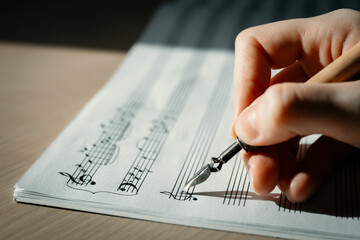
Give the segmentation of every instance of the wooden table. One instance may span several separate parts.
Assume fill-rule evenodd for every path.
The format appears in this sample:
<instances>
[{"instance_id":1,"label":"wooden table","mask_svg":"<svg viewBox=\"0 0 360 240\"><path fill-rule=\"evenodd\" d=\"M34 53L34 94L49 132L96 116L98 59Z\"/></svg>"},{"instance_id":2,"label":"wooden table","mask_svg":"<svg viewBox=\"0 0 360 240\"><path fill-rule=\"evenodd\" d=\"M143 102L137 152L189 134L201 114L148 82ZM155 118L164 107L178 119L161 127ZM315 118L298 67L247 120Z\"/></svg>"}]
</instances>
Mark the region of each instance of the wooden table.
<instances>
[{"instance_id":1,"label":"wooden table","mask_svg":"<svg viewBox=\"0 0 360 240\"><path fill-rule=\"evenodd\" d=\"M0 239L222 239L269 239L262 237L173 225L76 211L26 204L15 203L12 197L15 184L20 178L75 116L86 103L105 83L126 56L126 51L110 51L28 44L5 42L0 42L0 169Z\"/></svg>"}]
</instances>

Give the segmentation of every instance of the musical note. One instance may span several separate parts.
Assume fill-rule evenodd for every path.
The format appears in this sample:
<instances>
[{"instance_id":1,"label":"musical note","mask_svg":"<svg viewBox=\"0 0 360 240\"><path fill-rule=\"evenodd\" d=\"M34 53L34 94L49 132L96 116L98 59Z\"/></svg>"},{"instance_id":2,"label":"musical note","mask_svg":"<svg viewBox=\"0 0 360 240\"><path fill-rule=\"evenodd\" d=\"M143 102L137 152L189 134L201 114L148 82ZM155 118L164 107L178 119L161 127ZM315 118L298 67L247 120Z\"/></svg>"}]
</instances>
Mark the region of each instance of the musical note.
<instances>
[{"instance_id":1,"label":"musical note","mask_svg":"<svg viewBox=\"0 0 360 240\"><path fill-rule=\"evenodd\" d=\"M160 121L161 126L162 126L165 133L168 133L169 132L167 127L164 121Z\"/></svg>"},{"instance_id":2,"label":"musical note","mask_svg":"<svg viewBox=\"0 0 360 240\"><path fill-rule=\"evenodd\" d=\"M162 191L159 193L164 194L169 196L169 198L173 198L173 199L185 201L186 200L190 200L190 199L195 201L199 200L195 197L193 197L191 193L187 192L183 192L179 193L176 195L171 192L167 191Z\"/></svg>"},{"instance_id":3,"label":"musical note","mask_svg":"<svg viewBox=\"0 0 360 240\"><path fill-rule=\"evenodd\" d=\"M134 169L140 172L142 172L144 171L136 167L134 167Z\"/></svg>"},{"instance_id":4,"label":"musical note","mask_svg":"<svg viewBox=\"0 0 360 240\"><path fill-rule=\"evenodd\" d=\"M123 183L119 186L118 190L122 191L122 192L126 191L131 193L135 195L138 193L138 189L137 189L136 185L135 185L132 183L126 182L128 183ZM128 189L125 188L128 187Z\"/></svg>"},{"instance_id":5,"label":"musical note","mask_svg":"<svg viewBox=\"0 0 360 240\"><path fill-rule=\"evenodd\" d=\"M83 176L79 176L81 177L79 178L81 182L83 182L84 184L91 183L89 184L94 185L97 183L94 181L92 181L92 176L88 175L81 175Z\"/></svg>"},{"instance_id":6,"label":"musical note","mask_svg":"<svg viewBox=\"0 0 360 240\"><path fill-rule=\"evenodd\" d=\"M133 179L140 180L140 178L135 176L136 175L132 173L130 174Z\"/></svg>"},{"instance_id":7,"label":"musical note","mask_svg":"<svg viewBox=\"0 0 360 240\"><path fill-rule=\"evenodd\" d=\"M91 183L89 184L94 185L97 183L94 181L92 181L92 177L89 175L83 175L78 178L75 178L70 174L66 172L60 172L58 173L66 177L67 177L74 183L79 184L81 185Z\"/></svg>"},{"instance_id":8,"label":"musical note","mask_svg":"<svg viewBox=\"0 0 360 240\"><path fill-rule=\"evenodd\" d=\"M73 176L68 173L64 172L60 172L58 173L66 177L69 177L72 182L79 184L82 184L77 181L76 180Z\"/></svg>"},{"instance_id":9,"label":"musical note","mask_svg":"<svg viewBox=\"0 0 360 240\"><path fill-rule=\"evenodd\" d=\"M149 138L148 137L144 137L144 138L137 142L137 147L139 151L146 153L153 153L157 150L151 149L150 150L150 146L149 142L151 141L156 143L160 142L156 140L149 140Z\"/></svg>"},{"instance_id":10,"label":"musical note","mask_svg":"<svg viewBox=\"0 0 360 240\"><path fill-rule=\"evenodd\" d=\"M167 134L168 132L169 134L169 131L164 121L158 119L154 119L156 120L153 120L154 126L151 128L150 129L151 132L157 132L162 133L162 132Z\"/></svg>"}]
</instances>

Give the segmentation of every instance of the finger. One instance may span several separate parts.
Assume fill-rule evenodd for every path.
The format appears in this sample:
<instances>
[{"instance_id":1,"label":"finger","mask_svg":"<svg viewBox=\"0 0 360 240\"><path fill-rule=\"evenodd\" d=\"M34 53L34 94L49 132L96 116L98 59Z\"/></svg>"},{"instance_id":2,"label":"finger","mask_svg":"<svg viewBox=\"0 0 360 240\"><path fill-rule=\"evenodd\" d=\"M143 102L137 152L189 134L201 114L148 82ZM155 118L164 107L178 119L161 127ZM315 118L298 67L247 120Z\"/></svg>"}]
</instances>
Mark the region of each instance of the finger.
<instances>
[{"instance_id":1,"label":"finger","mask_svg":"<svg viewBox=\"0 0 360 240\"><path fill-rule=\"evenodd\" d=\"M271 145L279 143L298 135L302 136L317 133L332 137L332 138L360 147L360 96L359 92L360 86L360 81L353 82L326 84L310 84L288 83L277 84L270 87L262 96L257 99L247 108L243 111L236 121L236 135L246 143L252 145Z\"/></svg>"},{"instance_id":2,"label":"finger","mask_svg":"<svg viewBox=\"0 0 360 240\"><path fill-rule=\"evenodd\" d=\"M277 155L276 151L274 147L268 147L261 150L250 153L242 152L242 158L246 167L248 171L248 175L253 188L256 193L261 195L270 193L274 189L278 182L278 172L279 167L277 159Z\"/></svg>"},{"instance_id":3,"label":"finger","mask_svg":"<svg viewBox=\"0 0 360 240\"><path fill-rule=\"evenodd\" d=\"M272 190L275 186L277 184L281 191L285 192L298 166L298 162L296 158L300 138L297 137L285 142L272 147L269 152L269 149L265 151L250 152L241 151L241 156L245 167L249 173L251 178L252 185L255 190L255 192L265 194ZM251 158L252 169L250 174L250 168L249 164ZM271 153L272 149L275 149L276 153L272 152ZM262 160L263 161L267 164L263 164ZM254 174L251 172L255 172Z\"/></svg>"},{"instance_id":4,"label":"finger","mask_svg":"<svg viewBox=\"0 0 360 240\"><path fill-rule=\"evenodd\" d=\"M304 71L301 64L298 61L284 69L274 76L271 80L270 85L273 85L278 83L287 82L304 82L308 80L308 77ZM235 122L236 118L238 115L234 111L232 122L231 131L231 135L234 140L236 138L235 127Z\"/></svg>"},{"instance_id":5,"label":"finger","mask_svg":"<svg viewBox=\"0 0 360 240\"><path fill-rule=\"evenodd\" d=\"M282 68L290 65L298 59L301 51L301 41L302 23L306 20L296 19L272 23L247 29L241 32L237 37L235 43L234 85L233 105L234 109L234 118L247 106L255 99L262 94L269 85L271 76L271 68Z\"/></svg>"},{"instance_id":6,"label":"finger","mask_svg":"<svg viewBox=\"0 0 360 240\"><path fill-rule=\"evenodd\" d=\"M235 50L234 82L233 107L234 108L231 129L231 134L235 139L235 120L242 110L246 107L265 91L270 81L270 68L281 68L289 66L297 60L299 60L303 66L306 75L310 77L316 73L335 59L348 49L359 41L360 33L358 26L360 19L358 11L343 9L316 17L304 19L297 19L282 21L250 28L240 33L236 39ZM338 32L333 30L338 28Z\"/></svg>"},{"instance_id":7,"label":"finger","mask_svg":"<svg viewBox=\"0 0 360 240\"><path fill-rule=\"evenodd\" d=\"M299 142L300 138L297 137L280 144L277 144L276 147L278 156L279 168L279 176L278 185L279 189L283 192L285 192L290 183L290 182L296 171L299 165L299 163L297 159L297 154L299 146Z\"/></svg>"},{"instance_id":8,"label":"finger","mask_svg":"<svg viewBox=\"0 0 360 240\"><path fill-rule=\"evenodd\" d=\"M291 65L288 67L287 67L275 75L271 80L270 85L273 85L278 83L289 82L306 82L309 78L305 72L300 62L298 61L297 61Z\"/></svg>"},{"instance_id":9,"label":"finger","mask_svg":"<svg viewBox=\"0 0 360 240\"><path fill-rule=\"evenodd\" d=\"M345 159L350 155L352 147L348 145L327 137L321 137L309 148L305 157L300 164L300 168L291 180L286 190L286 194L289 200L293 202L301 202L305 201L314 195L327 179L334 169L337 164Z\"/></svg>"}]
</instances>

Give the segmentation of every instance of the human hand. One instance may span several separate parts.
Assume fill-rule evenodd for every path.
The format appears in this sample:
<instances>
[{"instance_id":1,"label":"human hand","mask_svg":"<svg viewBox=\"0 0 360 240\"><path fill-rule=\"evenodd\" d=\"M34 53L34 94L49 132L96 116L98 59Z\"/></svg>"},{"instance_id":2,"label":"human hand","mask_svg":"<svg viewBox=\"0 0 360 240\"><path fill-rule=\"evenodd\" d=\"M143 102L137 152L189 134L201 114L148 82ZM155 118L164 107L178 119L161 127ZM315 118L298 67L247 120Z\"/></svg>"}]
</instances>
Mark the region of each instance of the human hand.
<instances>
[{"instance_id":1,"label":"human hand","mask_svg":"<svg viewBox=\"0 0 360 240\"><path fill-rule=\"evenodd\" d=\"M264 25L245 30L239 34L236 40L234 78L234 93L233 100L234 110L232 126L232 137L237 136L249 145L269 146L257 151L249 153L242 152L243 161L248 170L254 190L260 194L268 194L277 184L292 202L305 201L314 194L339 162L346 158L351 151L352 145L360 148L360 81L326 84L302 84L308 79L360 41L360 13L356 11L343 9L313 18L288 20ZM324 135L310 147L306 156L301 162L297 162L296 155L298 148L299 137L313 133L319 133ZM270 69L285 68L272 79Z\"/></svg>"}]
</instances>

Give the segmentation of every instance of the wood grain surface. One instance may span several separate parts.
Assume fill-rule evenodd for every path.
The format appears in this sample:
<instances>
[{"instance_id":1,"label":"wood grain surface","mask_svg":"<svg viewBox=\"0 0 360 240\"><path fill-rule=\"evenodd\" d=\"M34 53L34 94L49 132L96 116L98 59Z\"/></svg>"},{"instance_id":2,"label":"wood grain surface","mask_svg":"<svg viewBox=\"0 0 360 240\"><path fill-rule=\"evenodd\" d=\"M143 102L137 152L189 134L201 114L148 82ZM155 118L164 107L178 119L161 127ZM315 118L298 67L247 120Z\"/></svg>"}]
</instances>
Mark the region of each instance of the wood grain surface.
<instances>
[{"instance_id":1,"label":"wood grain surface","mask_svg":"<svg viewBox=\"0 0 360 240\"><path fill-rule=\"evenodd\" d=\"M69 210L26 204L16 203L13 198L14 185L20 178L92 97L104 84L124 59L126 52L114 51L105 51L75 48L0 42L0 182L0 239L207 239L270 239L264 237L173 225Z\"/></svg>"}]
</instances>

